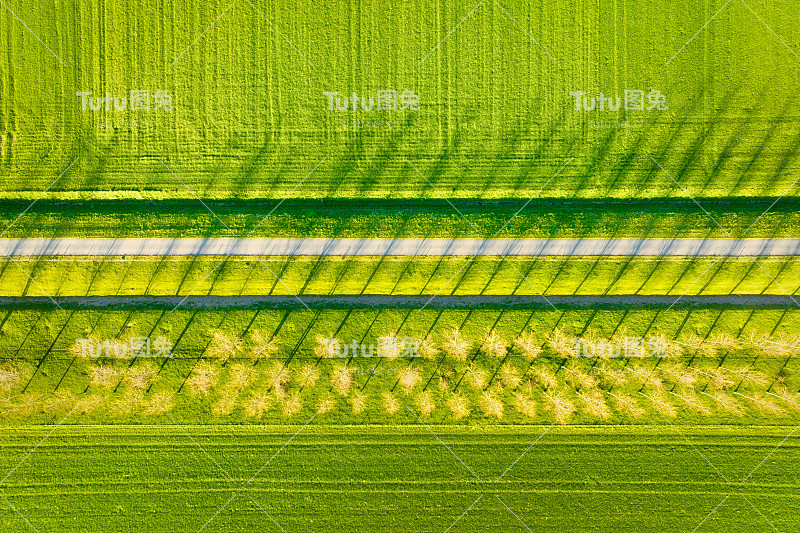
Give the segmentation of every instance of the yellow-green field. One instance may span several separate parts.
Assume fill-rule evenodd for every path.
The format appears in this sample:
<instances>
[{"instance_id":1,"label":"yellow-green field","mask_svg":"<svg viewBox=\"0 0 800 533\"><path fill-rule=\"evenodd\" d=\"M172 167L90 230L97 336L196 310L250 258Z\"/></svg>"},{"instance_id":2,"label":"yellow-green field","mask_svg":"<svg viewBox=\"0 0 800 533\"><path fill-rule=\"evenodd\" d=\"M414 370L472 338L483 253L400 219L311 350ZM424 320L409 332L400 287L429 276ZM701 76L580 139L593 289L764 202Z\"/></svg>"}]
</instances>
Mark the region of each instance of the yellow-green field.
<instances>
[{"instance_id":1,"label":"yellow-green field","mask_svg":"<svg viewBox=\"0 0 800 533\"><path fill-rule=\"evenodd\" d=\"M447 532L797 531L800 400L800 279L796 257L389 258L385 257L5 257L0 258L0 531L236 531ZM460 1L114 0L0 0L0 238L419 238L798 239L800 177L800 8L791 0Z\"/></svg>"}]
</instances>

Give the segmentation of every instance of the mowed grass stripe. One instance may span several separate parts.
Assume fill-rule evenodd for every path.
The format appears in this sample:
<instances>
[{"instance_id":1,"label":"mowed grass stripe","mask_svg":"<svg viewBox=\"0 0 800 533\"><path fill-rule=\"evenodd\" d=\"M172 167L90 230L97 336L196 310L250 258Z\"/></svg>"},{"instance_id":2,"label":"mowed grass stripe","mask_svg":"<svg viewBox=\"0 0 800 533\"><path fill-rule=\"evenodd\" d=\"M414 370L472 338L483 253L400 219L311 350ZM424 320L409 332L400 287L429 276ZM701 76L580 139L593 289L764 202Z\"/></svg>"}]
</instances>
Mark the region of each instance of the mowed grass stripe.
<instances>
[{"instance_id":1,"label":"mowed grass stripe","mask_svg":"<svg viewBox=\"0 0 800 533\"><path fill-rule=\"evenodd\" d=\"M396 295L538 295L540 291L546 295L683 295L771 294L780 296L800 291L800 261L796 258L760 258L757 266L753 258L513 258L479 258L469 262L467 258L270 258L225 258L209 257L187 258L143 258L90 259L70 258L24 258L0 260L0 296L187 296L305 295L312 296L377 294Z\"/></svg>"},{"instance_id":2,"label":"mowed grass stripe","mask_svg":"<svg viewBox=\"0 0 800 533\"><path fill-rule=\"evenodd\" d=\"M527 204L528 198L501 201L455 200L451 204L441 200L374 201L366 200L317 200L289 199L278 206L275 200L221 201L203 200L208 209L195 199L186 201L168 200L145 202L114 200L83 202L56 202L40 200L30 209L30 201L0 201L0 227L7 228L24 210L29 209L4 235L8 238L100 237L123 238L231 237L230 229L239 237L253 231L252 237L322 238L423 237L478 237L470 223L485 235L493 235L503 228L497 237L560 238L646 238L669 237L722 238L739 235L749 228L746 236L762 238L795 237L800 225L800 202L795 195L780 198L736 199L700 199L704 211L689 199L619 200L612 199L584 200L534 200Z\"/></svg>"},{"instance_id":3,"label":"mowed grass stripe","mask_svg":"<svg viewBox=\"0 0 800 533\"><path fill-rule=\"evenodd\" d=\"M720 517L738 517L741 531L758 531L740 495L746 496L783 531L796 528L800 478L791 468L800 452L797 442L787 441L744 483L739 482L766 457L792 428L738 428L683 426L681 432L733 482L727 484L672 428L665 426L622 427L554 427L497 483L493 482L545 428L484 428L433 426L432 430L485 481L479 483L423 426L325 428L311 425L272 461L252 483L232 483L177 427L63 426L1 488L8 499L38 527L62 531L125 530L124 524L149 523L151 532L199 527L234 494L245 501L250 494L287 529L338 523L338 531L399 530L442 531L480 495L498 494L531 527L550 527L555 519L560 531L585 529L601 516L608 527L626 528L645 511L654 528L689 531L728 494L742 503L720 509ZM188 432L238 481L246 481L295 430L285 427L185 427ZM490 526L513 531L515 518L488 504L476 508L462 525L464 531L483 531ZM242 506L222 514L214 529L254 526L259 519L250 506ZM48 429L27 427L10 430L34 442ZM19 441L15 450L3 454L4 465L30 449ZM0 517L8 523L15 520L12 511L0 505ZM102 439L107 451L99 454L91 439ZM553 509L576 509L568 515L553 516ZM242 446L225 446L244 437ZM352 516L358 509L370 518ZM711 531L723 530L712 522Z\"/></svg>"},{"instance_id":4,"label":"mowed grass stripe","mask_svg":"<svg viewBox=\"0 0 800 533\"><path fill-rule=\"evenodd\" d=\"M618 482L591 483L591 488L573 488L581 483L549 482L501 483L484 486L468 487L465 483L421 482L410 483L361 481L349 483L343 482L305 482L297 480L290 485L267 488L256 485L248 486L247 493L263 494L273 498L277 495L295 494L300 495L360 494L365 495L377 493L386 495L413 494L432 497L443 494L458 495L487 493L517 495L557 494L584 495L600 494L607 495L647 495L654 496L685 495L717 495L721 497L733 493L746 496L776 498L782 500L799 500L798 485L777 486L760 484L706 484L671 482L642 484ZM158 488L151 482L121 484L115 483L104 483L109 489L96 489L97 482L77 483L61 486L52 486L50 490L6 491L9 497L20 498L82 496L153 495L195 494L200 495L216 493L235 494L238 487L215 487L215 483L222 484L218 478L207 478L190 485L183 482L159 481L158 485L175 485L168 489ZM240 478L238 482L246 482L247 478ZM716 489L709 488L709 485L718 485ZM394 485L386 489L381 485ZM779 491L769 490L774 488L784 489ZM452 485L462 485L456 489ZM308 487L299 485L313 485Z\"/></svg>"}]
</instances>

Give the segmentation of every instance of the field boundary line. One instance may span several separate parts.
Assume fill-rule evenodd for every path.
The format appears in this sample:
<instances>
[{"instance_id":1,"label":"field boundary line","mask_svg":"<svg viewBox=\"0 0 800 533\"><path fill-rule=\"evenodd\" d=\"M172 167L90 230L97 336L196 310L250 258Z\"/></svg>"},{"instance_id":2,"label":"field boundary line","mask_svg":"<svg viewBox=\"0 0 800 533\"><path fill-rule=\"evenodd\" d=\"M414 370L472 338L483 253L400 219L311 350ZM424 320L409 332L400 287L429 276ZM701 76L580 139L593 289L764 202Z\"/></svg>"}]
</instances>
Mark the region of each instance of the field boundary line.
<instances>
[{"instance_id":1,"label":"field boundary line","mask_svg":"<svg viewBox=\"0 0 800 533\"><path fill-rule=\"evenodd\" d=\"M182 433L192 441L217 467L232 482L241 486L241 482L235 480L191 435L187 432L185 428L174 419L166 410L162 408L162 412L172 421L174 425L180 429ZM281 531L286 532L283 528L247 491L245 494ZM233 494L231 498L198 530L198 533L204 529L208 524L238 496L238 492ZM296 434L274 455L277 455L297 434ZM303 427L309 423L307 422Z\"/></svg>"},{"instance_id":2,"label":"field boundary line","mask_svg":"<svg viewBox=\"0 0 800 533\"><path fill-rule=\"evenodd\" d=\"M747 481L752 475L757 470L780 448L781 448L786 441L795 433L800 426L800 424L793 428L791 432L767 455L742 481L743 483Z\"/></svg>"},{"instance_id":3,"label":"field boundary line","mask_svg":"<svg viewBox=\"0 0 800 533\"><path fill-rule=\"evenodd\" d=\"M270 464L272 460L286 448L297 436L307 426L315 419L319 413L318 411L313 414L311 418L303 424L277 452L248 480L248 483L252 482L261 472L265 468Z\"/></svg>"},{"instance_id":4,"label":"field boundary line","mask_svg":"<svg viewBox=\"0 0 800 533\"><path fill-rule=\"evenodd\" d=\"M448 446L419 416L416 412L405 404L403 405L416 419L420 423L435 437L437 441L445 447L479 482L483 483L483 480ZM522 457L526 455L531 448L540 441L540 439L556 424L555 420L551 425L542 432L533 442L493 483L497 483ZM447 528L446 533L471 510L478 501L487 493L483 491L476 500ZM498 494L492 494L525 528L532 532L525 522L499 498Z\"/></svg>"},{"instance_id":5,"label":"field boundary line","mask_svg":"<svg viewBox=\"0 0 800 533\"><path fill-rule=\"evenodd\" d=\"M522 459L528 452L545 434L556 424L555 420L549 427L545 429L521 455L495 480L496 482L503 478L508 471L516 465L518 461Z\"/></svg>"},{"instance_id":6,"label":"field boundary line","mask_svg":"<svg viewBox=\"0 0 800 533\"><path fill-rule=\"evenodd\" d=\"M176 420L164 409L162 407L162 411L170 420L176 426L206 455L225 475L230 481L235 481L233 477L200 445Z\"/></svg>"},{"instance_id":7,"label":"field boundary line","mask_svg":"<svg viewBox=\"0 0 800 533\"><path fill-rule=\"evenodd\" d=\"M654 399L640 391L639 394L651 400L656 411L683 439L689 445L713 468L726 483L731 484L733 483L690 441L658 408ZM766 456L746 478L738 484L742 484L779 448L789 439L800 426L799 424ZM735 492L745 500L776 532L781 533L776 527L747 497L743 492ZM733 492L725 497L703 520L693 531L697 530L734 492Z\"/></svg>"},{"instance_id":8,"label":"field boundary line","mask_svg":"<svg viewBox=\"0 0 800 533\"><path fill-rule=\"evenodd\" d=\"M43 444L81 405L81 403L76 401L75 405L70 412L43 437L34 448L29 451L27 455L12 468L0 482L2 484ZM27 518L13 506L0 491L0 496L18 515L22 517L31 528L38 532L39 530L33 526ZM108 394L95 400L88 405L92 405L108 397Z\"/></svg>"},{"instance_id":9,"label":"field boundary line","mask_svg":"<svg viewBox=\"0 0 800 533\"><path fill-rule=\"evenodd\" d=\"M58 424L54 426L48 434L40 440L38 444L32 449L28 453L18 464L11 469L1 481L0 479L0 484L4 483L19 467L40 447L42 443L50 437L54 431L59 428L68 417L78 408L79 404L76 404L73 408Z\"/></svg>"},{"instance_id":10,"label":"field boundary line","mask_svg":"<svg viewBox=\"0 0 800 533\"><path fill-rule=\"evenodd\" d=\"M417 415L417 413L405 404L403 404L406 409L413 414L417 421L421 423L436 439L440 443L472 474L478 481L482 481L472 469L445 443L439 437L436 433L432 431L430 427Z\"/></svg>"}]
</instances>

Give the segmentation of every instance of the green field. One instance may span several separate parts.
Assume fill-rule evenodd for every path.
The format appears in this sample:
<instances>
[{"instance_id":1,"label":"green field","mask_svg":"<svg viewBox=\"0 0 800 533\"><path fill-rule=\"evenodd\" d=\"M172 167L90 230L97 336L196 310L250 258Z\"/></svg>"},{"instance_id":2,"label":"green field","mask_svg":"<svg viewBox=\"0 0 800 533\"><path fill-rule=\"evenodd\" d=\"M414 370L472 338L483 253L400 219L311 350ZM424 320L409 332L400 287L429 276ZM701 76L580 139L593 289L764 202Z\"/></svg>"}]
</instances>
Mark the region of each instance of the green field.
<instances>
[{"instance_id":1,"label":"green field","mask_svg":"<svg viewBox=\"0 0 800 533\"><path fill-rule=\"evenodd\" d=\"M345 531L444 531L451 526L458 531L526 531L523 521L533 531L692 531L719 505L698 531L764 531L770 527L760 513L782 531L797 529L797 443L786 443L775 454L769 455L792 428L729 429L716 427L682 428L685 439L666 424L634 429L620 428L553 427L531 447L548 426L524 428L473 428L437 426L434 435L422 426L329 427L310 423L286 448L281 447L298 429L272 426L211 428L187 425L180 429L167 420L165 427L61 427L6 480L3 493L41 530L198 531L208 520L207 531L292 531L313 529ZM3 445L2 470L12 469L49 430L9 428ZM7 526L23 532L27 524L7 506L0 506L0 515Z\"/></svg>"},{"instance_id":2,"label":"green field","mask_svg":"<svg viewBox=\"0 0 800 533\"><path fill-rule=\"evenodd\" d=\"M320 420L335 424L413 423L417 417L400 405L429 410L423 415L429 423L514 424L546 423L615 424L658 423L665 414L685 425L714 422L735 425L768 425L800 417L799 374L795 328L798 313L781 310L672 310L543 312L482 310L327 310L312 312L298 311L245 310L113 311L19 311L5 314L1 349L12 356L3 364L2 419L8 423L53 423L71 413L84 423L149 423L164 410L208 424L296 423L323 410ZM173 344L171 357L132 358L120 352L83 352L75 339L85 338L92 347L115 340L129 345L132 337L166 338ZM615 357L604 357L602 348L579 348L568 339L580 338L597 347L600 340L624 347L625 338L655 339L664 337L663 354L646 345L644 353L621 347ZM416 338L421 357L381 357L379 337ZM342 346L356 341L370 349L329 351L321 338L339 338ZM463 332L464 353L455 352L447 342L455 328ZM517 341L527 334L541 351L530 355ZM429 338L435 350L426 356L420 349L423 338ZM261 339L275 339L275 350L263 353ZM489 330L495 331L501 347L487 338ZM344 384L336 377L349 372ZM463 402L464 409L455 408L452 402ZM563 399L564 411L553 398Z\"/></svg>"},{"instance_id":3,"label":"green field","mask_svg":"<svg viewBox=\"0 0 800 533\"><path fill-rule=\"evenodd\" d=\"M797 294L800 289L800 261L777 258L761 259L756 263L750 258L721 259L655 258L574 258L510 259L431 258L410 260L401 258L365 259L341 258L241 258L207 257L193 258L168 257L164 258L111 258L91 260L65 258L0 260L0 296L31 296L38 297L128 295L300 295L530 295L673 295L704 295Z\"/></svg>"},{"instance_id":4,"label":"green field","mask_svg":"<svg viewBox=\"0 0 800 533\"><path fill-rule=\"evenodd\" d=\"M0 202L0 226L10 227L3 237L10 238L100 237L105 238L245 237L330 238L416 237L439 238L480 238L480 234L502 238L724 238L743 235L753 238L792 238L798 234L800 201L792 198L761 198L743 201L725 200L704 200L701 208L690 200L663 199L631 202L615 200L590 201L570 200L551 201L523 199L500 201L454 201L457 211L446 201L406 201L320 200L204 201L205 206L196 200L137 202L130 201L38 202L16 221L18 215L31 205L29 201Z\"/></svg>"},{"instance_id":5,"label":"green field","mask_svg":"<svg viewBox=\"0 0 800 533\"><path fill-rule=\"evenodd\" d=\"M0 257L0 532L188 531L487 532L799 531L800 267L797 258L589 257L483 258L211 257ZM0 10L0 238L424 238L797 239L800 235L800 27L792 0L465 1L109 0L1 0ZM584 109L574 95L621 97L639 90L643 106ZM138 357L122 350L144 340L172 356ZM347 96L374 97L373 109L336 109ZM416 346L420 356L380 351L389 342ZM303 298L326 297L307 309ZM556 307L539 294L566 302Z\"/></svg>"},{"instance_id":6,"label":"green field","mask_svg":"<svg viewBox=\"0 0 800 533\"><path fill-rule=\"evenodd\" d=\"M795 6L790 0L748 2L749 7L776 33L769 32L742 2L730 3L688 47L681 48L724 4L666 1L614 4L545 2L533 5L484 2L451 36L435 48L474 7L474 3L412 0L391 4L371 2L356 7L336 2L162 2L142 0L133 8L119 1L99 5L77 1L71 9L50 0L34 9L19 1L10 4L53 52L49 53L13 16L4 17L0 47L13 52L4 59L0 114L3 155L3 192L7 198L35 198L79 156L81 160L48 191L52 198L152 197L157 198L284 198L323 158L328 158L295 194L307 198L436 198L436 192L405 162L405 156L449 198L529 198L570 159L575 158L543 193L545 197L613 198L685 197L685 193L650 159L655 157L693 197L777 196L789 189L799 172L796 80L800 67L792 49L800 36L792 23ZM667 111L576 112L571 90L621 96L625 90L655 90L667 95ZM420 111L328 111L325 90L368 95L385 90L413 90L420 98ZM174 111L82 111L78 90L123 97L131 90L164 90L174 97ZM643 130L591 128L595 120L647 121ZM349 128L343 121L398 121L398 128ZM122 128L99 128L108 121L122 123ZM145 28L153 28L133 41L128 36ZM160 158L177 174L185 187L159 162ZM154 25L175 18L180 23Z\"/></svg>"},{"instance_id":7,"label":"green field","mask_svg":"<svg viewBox=\"0 0 800 533\"><path fill-rule=\"evenodd\" d=\"M340 334L343 339L374 338L383 335L424 337L428 332L443 334L458 327L473 344L479 341L488 328L501 330L509 343L527 327L542 335L558 327L568 335L579 336L593 329L602 338L609 338L622 330L639 337L661 332L671 339L694 334L702 338L723 334L747 340L751 331L759 335L785 336L788 340L797 335L796 326L800 313L793 309L720 309L716 308L626 309L542 310L538 311L481 309L454 310L432 309L325 309L311 313L299 306L294 310L242 309L237 308L138 310L133 309L99 310L8 309L2 310L3 333L0 338L2 352L7 359L24 358L36 360L48 356L48 350L55 349L65 354L75 339L94 335L103 339L127 338L131 336L166 335L176 347L198 355L208 344L210 330L221 329L237 337L245 337L249 331L256 329L278 336L284 355L302 347L311 352L316 335Z\"/></svg>"}]
</instances>

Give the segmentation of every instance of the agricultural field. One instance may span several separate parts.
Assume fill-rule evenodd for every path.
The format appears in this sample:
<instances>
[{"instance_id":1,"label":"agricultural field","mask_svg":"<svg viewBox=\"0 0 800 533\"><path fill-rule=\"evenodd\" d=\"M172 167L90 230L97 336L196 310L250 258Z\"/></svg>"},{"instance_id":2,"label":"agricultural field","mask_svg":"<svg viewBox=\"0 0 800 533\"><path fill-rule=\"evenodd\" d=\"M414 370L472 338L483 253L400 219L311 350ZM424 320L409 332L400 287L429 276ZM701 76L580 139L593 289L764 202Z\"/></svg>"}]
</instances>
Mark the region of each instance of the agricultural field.
<instances>
[{"instance_id":1,"label":"agricultural field","mask_svg":"<svg viewBox=\"0 0 800 533\"><path fill-rule=\"evenodd\" d=\"M206 531L479 532L798 531L800 427L800 80L800 9L792 0L461 1L112 0L4 0L0 2L0 453L0 532ZM325 240L331 247L315 253L180 254L181 244ZM460 253L330 253L345 238L361 244L445 241ZM570 252L462 254L459 246L478 238L486 246L537 240L570 242ZM32 245L120 243L131 243L125 252L62 253ZM587 242L639 243L623 255L597 255ZM644 252L661 240L674 243L680 254Z\"/></svg>"},{"instance_id":2,"label":"agricultural field","mask_svg":"<svg viewBox=\"0 0 800 533\"><path fill-rule=\"evenodd\" d=\"M785 290L794 295L800 288L800 261L775 258L761 260L758 267L750 258L719 259L715 258L587 258L494 259L430 258L406 259L400 258L362 259L334 257L246 258L236 261L215 257L188 258L169 257L165 258L101 259L93 260L64 258L3 260L0 264L0 297L66 297L131 295L176 296L202 295L242 297L264 295L302 296L323 295L464 295L527 295L531 296L654 295L763 295L786 296Z\"/></svg>"},{"instance_id":3,"label":"agricultural field","mask_svg":"<svg viewBox=\"0 0 800 533\"><path fill-rule=\"evenodd\" d=\"M785 197L773 206L774 198L704 201L702 210L690 200L621 201L617 200L591 201L571 200L463 201L429 200L419 201L287 200L278 205L273 201L163 201L142 203L129 201L37 202L15 223L18 214L30 206L30 202L9 202L7 211L0 213L0 223L7 227L6 238L64 238L73 237L118 238L153 237L161 238L246 236L251 237L322 238L426 237L431 238L474 238L484 234L504 237L551 238L723 238L744 234L753 238L793 238L800 232L800 200Z\"/></svg>"},{"instance_id":4,"label":"agricultural field","mask_svg":"<svg viewBox=\"0 0 800 533\"><path fill-rule=\"evenodd\" d=\"M37 451L25 468L20 467L4 492L23 515L42 515L36 525L44 530L199 530L212 515L204 530L219 531L263 530L307 530L444 532L460 514L465 513L455 526L467 531L526 531L523 521L532 530L684 531L695 527L718 504L717 512L703 524L709 530L762 531L764 521L748 504L749 500L783 532L797 529L797 445L788 445L779 458L750 473L784 436L782 428L684 428L686 441L669 427L593 429L582 426L554 427L520 461L514 462L546 427L481 429L462 426L440 429L438 436L463 463L422 426L310 426L277 455L294 428L255 426L184 426L186 433L174 426L65 427L49 438L46 449ZM2 467L8 471L46 432L41 429L13 429L3 446ZM27 524L16 514L5 524L22 532ZM695 456L694 445L719 468L720 474ZM36 470L58 471L59 475L35 476ZM85 519L80 525L71 513L75 508Z\"/></svg>"}]
</instances>

